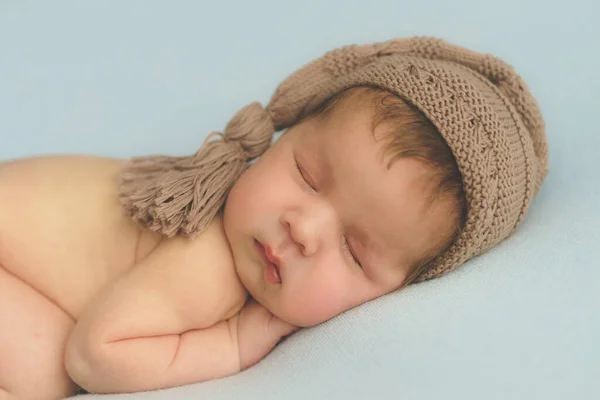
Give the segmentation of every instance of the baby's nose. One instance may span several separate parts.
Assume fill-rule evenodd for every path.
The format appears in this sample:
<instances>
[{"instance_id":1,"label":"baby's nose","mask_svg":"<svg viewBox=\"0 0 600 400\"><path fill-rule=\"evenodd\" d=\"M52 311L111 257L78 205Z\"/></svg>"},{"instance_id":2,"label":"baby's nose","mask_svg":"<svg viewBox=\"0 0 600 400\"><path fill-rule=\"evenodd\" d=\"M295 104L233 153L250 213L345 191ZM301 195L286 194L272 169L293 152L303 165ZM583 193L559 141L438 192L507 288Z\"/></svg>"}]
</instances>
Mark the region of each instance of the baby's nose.
<instances>
[{"instance_id":1,"label":"baby's nose","mask_svg":"<svg viewBox=\"0 0 600 400\"><path fill-rule=\"evenodd\" d=\"M317 253L333 235L333 230L335 230L336 223L331 217L331 213L327 210L322 209L320 210L313 209L313 210L291 212L282 219L285 227L292 241L299 247L299 251L307 258Z\"/></svg>"}]
</instances>

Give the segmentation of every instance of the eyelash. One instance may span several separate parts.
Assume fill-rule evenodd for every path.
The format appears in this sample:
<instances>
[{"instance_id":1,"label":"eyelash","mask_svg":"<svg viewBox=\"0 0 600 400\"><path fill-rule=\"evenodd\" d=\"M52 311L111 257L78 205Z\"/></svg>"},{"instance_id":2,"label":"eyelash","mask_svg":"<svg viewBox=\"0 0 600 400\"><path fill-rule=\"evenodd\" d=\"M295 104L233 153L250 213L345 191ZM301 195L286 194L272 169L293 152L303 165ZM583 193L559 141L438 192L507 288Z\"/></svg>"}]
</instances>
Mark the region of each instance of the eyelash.
<instances>
[{"instance_id":1,"label":"eyelash","mask_svg":"<svg viewBox=\"0 0 600 400\"><path fill-rule=\"evenodd\" d=\"M349 257L353 262L356 265L362 269L363 268L361 264L358 259L354 256L346 236L343 236L343 247L344 251ZM296 169L301 177L303 184L308 188L316 192L317 191L307 180L304 175L301 168L296 160L294 160L295 162Z\"/></svg>"},{"instance_id":2,"label":"eyelash","mask_svg":"<svg viewBox=\"0 0 600 400\"><path fill-rule=\"evenodd\" d=\"M299 174L302 179L303 185L312 190L316 192L316 189L311 185L309 183L306 179L303 172L299 165L297 161L295 159L295 165L297 170Z\"/></svg>"},{"instance_id":3,"label":"eyelash","mask_svg":"<svg viewBox=\"0 0 600 400\"><path fill-rule=\"evenodd\" d=\"M362 269L363 268L359 261L358 260L354 255L351 250L350 246L346 237L344 235L343 238L343 245L345 253L351 258L354 263L355 264Z\"/></svg>"}]
</instances>

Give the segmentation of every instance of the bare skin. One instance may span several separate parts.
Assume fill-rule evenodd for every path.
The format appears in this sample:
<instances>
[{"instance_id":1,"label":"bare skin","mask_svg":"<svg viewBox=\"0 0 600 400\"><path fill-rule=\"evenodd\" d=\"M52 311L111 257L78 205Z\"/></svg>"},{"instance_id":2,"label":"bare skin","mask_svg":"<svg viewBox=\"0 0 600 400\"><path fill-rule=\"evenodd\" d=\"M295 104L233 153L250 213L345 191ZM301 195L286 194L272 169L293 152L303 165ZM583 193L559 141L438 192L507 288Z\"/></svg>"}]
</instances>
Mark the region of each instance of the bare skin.
<instances>
[{"instance_id":1,"label":"bare skin","mask_svg":"<svg viewBox=\"0 0 600 400\"><path fill-rule=\"evenodd\" d=\"M148 321L160 322L162 331L151 333L170 337L173 343L188 330L203 329L217 338L220 333L205 329L225 320L236 329L240 312L246 303L247 293L238 279L222 229L221 218L216 218L207 231L192 241L182 238L168 239L138 227L121 210L115 186L120 160L95 157L69 157L34 158L0 164L0 326L0 398L39 399L55 399L72 395L77 387L65 366L65 352L71 340L73 349L79 349L81 338L89 338L89 329L105 332L122 327L119 318L140 319L144 308L157 315L164 314L173 318L148 317ZM119 281L133 280L136 268L145 279L144 288L155 287L155 292L147 296L145 305L133 304L126 314L112 313L106 298L119 298ZM228 375L259 360L263 355L252 354L240 361L237 340L233 344L230 329L223 351L231 354L222 367L213 364L216 371ZM269 322L270 314L255 303L249 303L245 319L258 324ZM178 372L164 373L166 387L197 380L181 368ZM163 283L171 279L176 285L176 293L169 304L160 303L166 297ZM123 391L143 390L149 382L137 382L137 387L123 387ZM173 362L175 356L174 347L163 353ZM287 334L293 328L285 323L280 335ZM86 389L102 392L102 385L93 385ZM139 333L121 331L122 339ZM159 263L161 255L169 259L169 265ZM144 362L160 364L165 361L158 359ZM130 351L131 358L143 348ZM102 320L100 313L111 316Z\"/></svg>"},{"instance_id":2,"label":"bare skin","mask_svg":"<svg viewBox=\"0 0 600 400\"><path fill-rule=\"evenodd\" d=\"M0 399L56 399L72 394L77 385L96 393L133 392L184 385L232 375L262 360L282 338L300 327L315 326L351 308L400 288L413 263L441 244L451 232L450 206L442 202L429 207L423 185L432 176L428 165L417 160L399 159L388 169L378 138L381 132L371 130L372 111L363 104L345 103L325 121L307 119L291 128L240 176L230 191L224 209L196 239L166 238L138 227L122 212L117 193L117 179L122 161L108 158L77 156L32 158L0 164L0 327Z\"/></svg>"}]
</instances>

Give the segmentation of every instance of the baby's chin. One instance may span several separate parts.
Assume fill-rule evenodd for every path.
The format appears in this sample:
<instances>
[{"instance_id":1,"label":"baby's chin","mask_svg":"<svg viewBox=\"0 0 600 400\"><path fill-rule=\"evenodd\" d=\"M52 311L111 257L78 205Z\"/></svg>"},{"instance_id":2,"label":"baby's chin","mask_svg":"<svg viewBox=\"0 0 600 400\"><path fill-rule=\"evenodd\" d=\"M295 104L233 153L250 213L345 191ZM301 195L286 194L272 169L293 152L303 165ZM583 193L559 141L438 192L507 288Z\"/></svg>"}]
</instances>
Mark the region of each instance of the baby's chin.
<instances>
[{"instance_id":1,"label":"baby's chin","mask_svg":"<svg viewBox=\"0 0 600 400\"><path fill-rule=\"evenodd\" d=\"M270 308L266 305L264 305L273 315L281 320L298 327L303 328L307 328L318 325L320 322L309 321L309 320L303 317L299 317L295 315Z\"/></svg>"},{"instance_id":2,"label":"baby's chin","mask_svg":"<svg viewBox=\"0 0 600 400\"><path fill-rule=\"evenodd\" d=\"M298 307L298 310L294 309L297 307L283 307L279 301L275 306L272 301L257 299L257 301L273 314L273 315L282 320L293 325L303 328L309 328L320 324L336 316L337 315L327 315L329 316L320 315L316 312L312 313L308 310Z\"/></svg>"},{"instance_id":3,"label":"baby's chin","mask_svg":"<svg viewBox=\"0 0 600 400\"><path fill-rule=\"evenodd\" d=\"M253 293L252 289L245 285L247 291L250 297L267 309L273 315L281 320L296 326L303 328L314 326L320 323L309 316L304 312L299 315L286 309L281 307L281 304L277 304L277 299L269 298L265 298L265 296L259 293Z\"/></svg>"},{"instance_id":4,"label":"baby's chin","mask_svg":"<svg viewBox=\"0 0 600 400\"><path fill-rule=\"evenodd\" d=\"M268 310L272 314L281 320L302 328L312 327L324 322L340 314L324 313L323 309L315 310L312 312L299 302L294 301L290 302L289 296L282 297L281 291L273 291L265 290L265 286L260 285L267 285L263 280L255 281L256 277L252 274L247 273L236 264L236 272L242 284L245 288L249 296ZM346 311L342 310L340 313Z\"/></svg>"}]
</instances>

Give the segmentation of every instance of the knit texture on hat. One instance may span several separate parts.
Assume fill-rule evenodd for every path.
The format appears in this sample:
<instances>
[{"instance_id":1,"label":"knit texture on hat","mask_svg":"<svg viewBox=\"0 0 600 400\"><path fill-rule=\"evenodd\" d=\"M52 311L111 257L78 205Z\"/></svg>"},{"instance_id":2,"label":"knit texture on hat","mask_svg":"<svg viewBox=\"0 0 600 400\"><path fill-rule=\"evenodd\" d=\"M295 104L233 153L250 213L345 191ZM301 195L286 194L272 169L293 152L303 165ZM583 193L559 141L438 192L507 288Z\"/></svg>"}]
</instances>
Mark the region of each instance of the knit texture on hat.
<instances>
[{"instance_id":1,"label":"knit texture on hat","mask_svg":"<svg viewBox=\"0 0 600 400\"><path fill-rule=\"evenodd\" d=\"M467 217L464 228L451 246L431 262L421 275L416 278L417 282L440 276L489 249L510 235L521 223L548 170L548 153L543 120L536 102L522 79L509 64L489 54L481 54L435 38L417 37L364 45L349 45L330 51L299 69L279 85L266 108L255 102L239 111L228 125L221 140L205 143L195 155L188 157L152 156L132 159L124 168L121 177L120 195L125 210L139 223L153 230L170 236L177 234L192 236L202 231L222 206L229 191L250 160L261 155L268 147L274 132L295 124L333 94L355 86L374 86L396 94L420 109L437 128L450 147L460 170L467 201Z\"/></svg>"}]
</instances>

